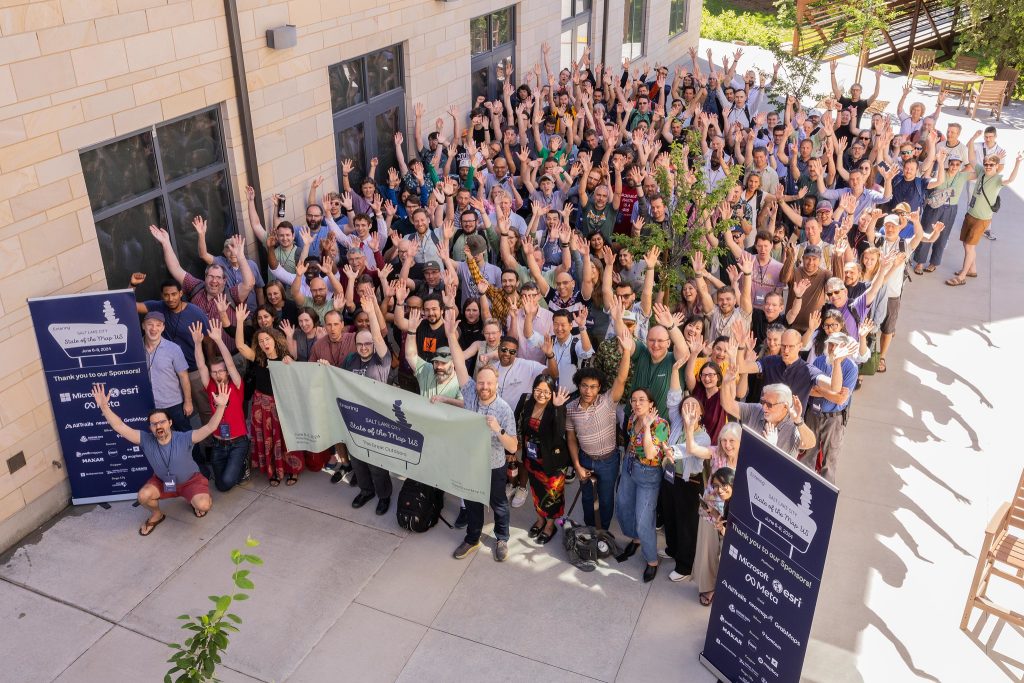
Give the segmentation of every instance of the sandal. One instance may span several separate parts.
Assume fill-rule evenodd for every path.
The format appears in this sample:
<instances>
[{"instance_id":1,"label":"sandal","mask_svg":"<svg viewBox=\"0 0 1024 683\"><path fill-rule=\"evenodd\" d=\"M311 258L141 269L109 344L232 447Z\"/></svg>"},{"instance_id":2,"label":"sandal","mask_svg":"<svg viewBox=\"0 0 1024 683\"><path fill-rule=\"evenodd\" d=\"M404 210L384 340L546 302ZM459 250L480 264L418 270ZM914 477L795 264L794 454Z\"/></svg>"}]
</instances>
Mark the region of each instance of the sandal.
<instances>
[{"instance_id":1,"label":"sandal","mask_svg":"<svg viewBox=\"0 0 1024 683\"><path fill-rule=\"evenodd\" d=\"M202 511L202 512L195 508L193 508L194 513L195 517L200 518L204 517L208 514L209 510L205 511Z\"/></svg>"},{"instance_id":2,"label":"sandal","mask_svg":"<svg viewBox=\"0 0 1024 683\"><path fill-rule=\"evenodd\" d=\"M292 475L288 475L285 481L285 486L292 486L296 484L298 480L297 476Z\"/></svg>"},{"instance_id":3,"label":"sandal","mask_svg":"<svg viewBox=\"0 0 1024 683\"><path fill-rule=\"evenodd\" d=\"M712 592L700 593L699 598L700 604L704 606L710 606L712 602L714 594L714 591L710 591Z\"/></svg>"},{"instance_id":4,"label":"sandal","mask_svg":"<svg viewBox=\"0 0 1024 683\"><path fill-rule=\"evenodd\" d=\"M271 487L275 487L279 486L281 482L281 478L277 476L275 476L270 478L269 483Z\"/></svg>"},{"instance_id":5,"label":"sandal","mask_svg":"<svg viewBox=\"0 0 1024 683\"><path fill-rule=\"evenodd\" d=\"M937 266L933 265L929 265L923 269L925 273L929 273L934 272L937 268Z\"/></svg>"},{"instance_id":6,"label":"sandal","mask_svg":"<svg viewBox=\"0 0 1024 683\"><path fill-rule=\"evenodd\" d=\"M886 364L886 360L884 357L880 357L877 365L876 372L879 373L885 373L887 370Z\"/></svg>"},{"instance_id":7,"label":"sandal","mask_svg":"<svg viewBox=\"0 0 1024 683\"><path fill-rule=\"evenodd\" d=\"M924 270L923 265L919 264L917 265L916 265L914 269L914 273L918 275L922 275L924 274Z\"/></svg>"},{"instance_id":8,"label":"sandal","mask_svg":"<svg viewBox=\"0 0 1024 683\"><path fill-rule=\"evenodd\" d=\"M967 277L973 278L977 278L978 277L978 273L976 272L970 272L972 273L967 273Z\"/></svg>"},{"instance_id":9,"label":"sandal","mask_svg":"<svg viewBox=\"0 0 1024 683\"><path fill-rule=\"evenodd\" d=\"M147 518L147 520L139 530L138 532L140 536L146 536L150 535L155 528L166 519L166 515L161 512L161 516L156 522L150 522Z\"/></svg>"},{"instance_id":10,"label":"sandal","mask_svg":"<svg viewBox=\"0 0 1024 683\"><path fill-rule=\"evenodd\" d=\"M945 283L948 286L956 287L957 286L962 286L966 284L966 279L958 276L946 280Z\"/></svg>"},{"instance_id":11,"label":"sandal","mask_svg":"<svg viewBox=\"0 0 1024 683\"><path fill-rule=\"evenodd\" d=\"M535 523L528 531L528 538L535 538L539 535L545 524L544 522Z\"/></svg>"}]
</instances>

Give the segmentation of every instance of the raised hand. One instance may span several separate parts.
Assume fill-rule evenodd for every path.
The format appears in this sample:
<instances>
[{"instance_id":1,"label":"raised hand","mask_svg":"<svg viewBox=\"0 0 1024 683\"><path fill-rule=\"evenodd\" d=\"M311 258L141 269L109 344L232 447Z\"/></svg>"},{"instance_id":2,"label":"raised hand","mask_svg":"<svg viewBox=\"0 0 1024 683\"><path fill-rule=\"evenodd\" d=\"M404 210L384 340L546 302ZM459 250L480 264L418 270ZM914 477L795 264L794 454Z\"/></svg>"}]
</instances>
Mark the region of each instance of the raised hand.
<instances>
[{"instance_id":1,"label":"raised hand","mask_svg":"<svg viewBox=\"0 0 1024 683\"><path fill-rule=\"evenodd\" d=\"M802 298L804 294L809 288L811 284L811 280L804 278L793 284L793 291L794 295L798 298Z\"/></svg>"},{"instance_id":2,"label":"raised hand","mask_svg":"<svg viewBox=\"0 0 1024 683\"><path fill-rule=\"evenodd\" d=\"M188 326L194 343L198 344L202 342L204 335L203 328L203 324L201 321L197 321Z\"/></svg>"},{"instance_id":3,"label":"raised hand","mask_svg":"<svg viewBox=\"0 0 1024 683\"><path fill-rule=\"evenodd\" d=\"M554 406L559 407L563 406L569 399L570 393L563 385L552 395L552 402Z\"/></svg>"},{"instance_id":4,"label":"raised hand","mask_svg":"<svg viewBox=\"0 0 1024 683\"><path fill-rule=\"evenodd\" d=\"M647 268L654 269L658 266L661 250L658 246L652 246L650 250L645 254L644 259Z\"/></svg>"},{"instance_id":5,"label":"raised hand","mask_svg":"<svg viewBox=\"0 0 1024 683\"><path fill-rule=\"evenodd\" d=\"M246 304L244 302L236 305L235 309L236 313L236 324L241 325L248 317L250 313Z\"/></svg>"},{"instance_id":6,"label":"raised hand","mask_svg":"<svg viewBox=\"0 0 1024 683\"><path fill-rule=\"evenodd\" d=\"M134 288L140 285L144 282L146 278L146 274L142 272L133 272L130 277L130 286Z\"/></svg>"},{"instance_id":7,"label":"raised hand","mask_svg":"<svg viewBox=\"0 0 1024 683\"><path fill-rule=\"evenodd\" d=\"M230 397L230 393L227 382L216 382L217 392L213 397L215 406L217 408L223 408L227 406Z\"/></svg>"}]
</instances>

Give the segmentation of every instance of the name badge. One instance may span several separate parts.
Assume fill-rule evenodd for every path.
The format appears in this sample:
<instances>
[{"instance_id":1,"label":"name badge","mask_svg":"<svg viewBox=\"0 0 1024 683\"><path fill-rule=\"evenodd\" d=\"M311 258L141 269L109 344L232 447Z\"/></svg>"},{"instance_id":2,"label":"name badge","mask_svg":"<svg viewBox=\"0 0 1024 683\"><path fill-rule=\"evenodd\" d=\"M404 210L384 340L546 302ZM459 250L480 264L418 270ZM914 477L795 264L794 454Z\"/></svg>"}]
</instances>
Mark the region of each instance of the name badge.
<instances>
[{"instance_id":1,"label":"name badge","mask_svg":"<svg viewBox=\"0 0 1024 683\"><path fill-rule=\"evenodd\" d=\"M761 305L765 302L766 295L762 293L755 295L754 301L755 305Z\"/></svg>"},{"instance_id":2,"label":"name badge","mask_svg":"<svg viewBox=\"0 0 1024 683\"><path fill-rule=\"evenodd\" d=\"M219 435L221 439L228 440L230 439L230 425L222 423L219 426Z\"/></svg>"},{"instance_id":3,"label":"name badge","mask_svg":"<svg viewBox=\"0 0 1024 683\"><path fill-rule=\"evenodd\" d=\"M169 474L166 478L163 479L164 489L165 493L176 493L176 482L174 476Z\"/></svg>"}]
</instances>

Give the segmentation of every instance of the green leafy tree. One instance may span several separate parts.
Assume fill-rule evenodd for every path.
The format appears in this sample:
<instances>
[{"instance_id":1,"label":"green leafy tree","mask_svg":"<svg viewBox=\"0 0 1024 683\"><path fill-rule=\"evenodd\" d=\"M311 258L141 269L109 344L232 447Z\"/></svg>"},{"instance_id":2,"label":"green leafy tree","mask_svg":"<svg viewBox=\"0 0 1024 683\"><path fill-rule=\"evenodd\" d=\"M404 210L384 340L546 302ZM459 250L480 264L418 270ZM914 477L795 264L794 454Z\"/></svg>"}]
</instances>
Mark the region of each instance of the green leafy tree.
<instances>
[{"instance_id":1,"label":"green leafy tree","mask_svg":"<svg viewBox=\"0 0 1024 683\"><path fill-rule=\"evenodd\" d=\"M689 130L687 144L672 143L670 151L659 156L655 164L654 174L661 194L670 210L670 219L665 230L642 230L639 236L616 235L613 239L630 251L637 259L642 258L653 246L661 250L659 277L660 286L672 297L678 296L680 288L685 279L693 276L692 260L697 251L704 254L707 262L725 252L725 247L709 248L706 238L709 233L721 238L724 232L736 223L730 212L716 212L725 202L730 189L738 180L743 168L737 164L731 168L727 178L720 180L708 193L702 157L698 156L698 163L687 165L684 160L689 150L701 150L699 134L696 130ZM684 174L676 171L689 167L689 171Z\"/></svg>"},{"instance_id":2,"label":"green leafy tree","mask_svg":"<svg viewBox=\"0 0 1024 683\"><path fill-rule=\"evenodd\" d=\"M1020 2L1007 2L1003 0L966 0L961 6L965 5L969 16L961 18L961 47L996 63L996 72L1007 66L1024 72L1024 5ZM1010 84L1010 90L1018 95L1024 95L1019 78L1017 84Z\"/></svg>"},{"instance_id":3,"label":"green leafy tree","mask_svg":"<svg viewBox=\"0 0 1024 683\"><path fill-rule=\"evenodd\" d=\"M247 600L255 583L249 578L250 570L241 568L242 564L263 565L262 559L254 554L246 554L235 548L231 553L231 560L236 568L232 575L232 581L239 592L228 595L212 595L208 598L216 606L205 614L193 617L185 613L176 618L185 621L181 628L193 633L182 644L172 643L168 646L176 651L168 661L174 665L164 676L164 683L215 683L219 680L214 676L216 668L221 662L221 653L229 646L229 634L238 632L243 619L228 611L234 601ZM255 547L259 545L258 541L250 537L246 541L246 547Z\"/></svg>"},{"instance_id":4,"label":"green leafy tree","mask_svg":"<svg viewBox=\"0 0 1024 683\"><path fill-rule=\"evenodd\" d=\"M887 0L860 0L860 2L852 3L846 6L843 17L837 25L837 32L841 33L846 44L848 52L859 56L857 71L854 80L856 82L861 80L863 68L867 65L869 51L880 43L880 32L894 20L896 13L889 8Z\"/></svg>"}]
</instances>

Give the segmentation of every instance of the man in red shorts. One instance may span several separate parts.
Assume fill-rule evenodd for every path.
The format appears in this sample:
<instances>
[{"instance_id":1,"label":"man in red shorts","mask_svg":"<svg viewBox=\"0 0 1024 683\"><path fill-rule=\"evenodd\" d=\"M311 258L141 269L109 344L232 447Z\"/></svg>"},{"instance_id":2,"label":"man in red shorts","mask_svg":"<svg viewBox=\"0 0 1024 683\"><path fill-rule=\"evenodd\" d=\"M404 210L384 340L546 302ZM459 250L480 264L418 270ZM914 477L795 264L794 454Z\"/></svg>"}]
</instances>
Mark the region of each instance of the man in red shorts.
<instances>
[{"instance_id":1,"label":"man in red shorts","mask_svg":"<svg viewBox=\"0 0 1024 683\"><path fill-rule=\"evenodd\" d=\"M117 433L134 445L140 445L154 473L138 493L138 502L150 511L150 516L139 530L140 535L147 536L166 518L159 508L159 500L163 498L183 497L192 505L196 517L204 517L212 506L208 480L200 472L191 455L193 445L204 440L216 430L223 416L229 397L229 388L222 382L213 398L215 410L210 421L201 428L186 432L172 432L169 417L165 411L157 408L149 413L149 433L128 427L110 408L109 397L104 384L94 384L92 392L96 403L107 422Z\"/></svg>"}]
</instances>

